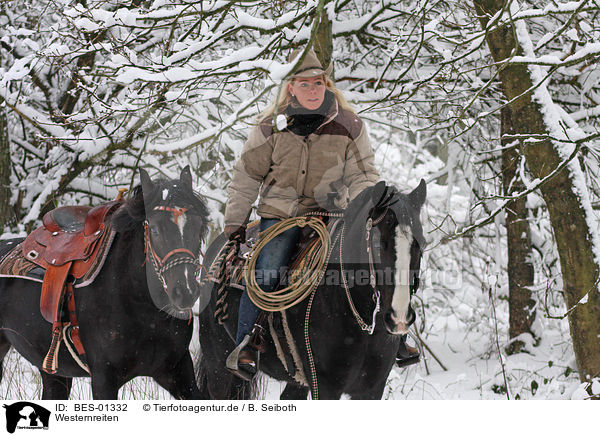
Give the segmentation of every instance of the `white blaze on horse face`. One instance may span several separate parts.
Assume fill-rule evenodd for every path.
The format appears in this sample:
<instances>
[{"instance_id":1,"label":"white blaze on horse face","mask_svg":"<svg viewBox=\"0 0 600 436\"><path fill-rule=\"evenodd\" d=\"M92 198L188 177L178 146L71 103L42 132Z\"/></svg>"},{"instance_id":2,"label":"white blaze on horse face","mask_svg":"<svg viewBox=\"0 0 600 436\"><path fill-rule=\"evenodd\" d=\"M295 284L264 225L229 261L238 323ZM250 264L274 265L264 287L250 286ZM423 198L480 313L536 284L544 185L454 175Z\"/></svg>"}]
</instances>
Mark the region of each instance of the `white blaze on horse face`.
<instances>
[{"instance_id":1,"label":"white blaze on horse face","mask_svg":"<svg viewBox=\"0 0 600 436\"><path fill-rule=\"evenodd\" d=\"M179 229L179 230L181 237L181 241L183 242L185 241L184 236L184 229L186 222L186 215L184 214L181 215L176 218L176 223Z\"/></svg>"},{"instance_id":2,"label":"white blaze on horse face","mask_svg":"<svg viewBox=\"0 0 600 436\"><path fill-rule=\"evenodd\" d=\"M395 287L392 302L393 316L395 324L395 331L392 333L403 334L407 332L408 314L410 299L410 288L409 284L410 270L410 251L412 236L410 228L400 228L399 225L396 229L395 242L396 257L395 270Z\"/></svg>"},{"instance_id":3,"label":"white blaze on horse face","mask_svg":"<svg viewBox=\"0 0 600 436\"><path fill-rule=\"evenodd\" d=\"M180 233L181 239L183 246L185 245L186 238L184 234L184 230L187 219L185 213L178 216L176 222ZM186 265L184 269L185 283L187 289L192 289L192 284L189 277L188 273L189 265Z\"/></svg>"}]
</instances>

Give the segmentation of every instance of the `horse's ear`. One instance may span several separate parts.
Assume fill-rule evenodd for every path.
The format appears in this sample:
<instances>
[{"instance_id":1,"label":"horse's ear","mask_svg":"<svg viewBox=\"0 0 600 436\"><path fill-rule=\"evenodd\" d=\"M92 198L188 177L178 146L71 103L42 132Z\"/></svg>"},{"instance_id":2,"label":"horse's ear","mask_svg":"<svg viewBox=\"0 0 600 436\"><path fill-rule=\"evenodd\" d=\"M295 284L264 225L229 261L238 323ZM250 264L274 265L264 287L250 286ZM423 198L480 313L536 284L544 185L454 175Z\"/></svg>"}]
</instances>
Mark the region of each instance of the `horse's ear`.
<instances>
[{"instance_id":1,"label":"horse's ear","mask_svg":"<svg viewBox=\"0 0 600 436\"><path fill-rule=\"evenodd\" d=\"M142 183L142 194L144 198L144 203L147 203L148 196L153 190L154 192L154 184L150 178L150 176L146 170L142 168L140 168L140 179Z\"/></svg>"},{"instance_id":2,"label":"horse's ear","mask_svg":"<svg viewBox=\"0 0 600 436\"><path fill-rule=\"evenodd\" d=\"M188 164L182 171L180 175L180 182L185 185L191 190L192 188L192 177L190 167Z\"/></svg>"},{"instance_id":3,"label":"horse's ear","mask_svg":"<svg viewBox=\"0 0 600 436\"><path fill-rule=\"evenodd\" d=\"M384 198L388 190L388 188L385 181L379 181L373 188L372 194L373 204L376 206L378 206Z\"/></svg>"},{"instance_id":4,"label":"horse's ear","mask_svg":"<svg viewBox=\"0 0 600 436\"><path fill-rule=\"evenodd\" d=\"M420 184L408 195L411 205L418 210L420 210L424 203L426 198L427 193L426 182L421 178Z\"/></svg>"},{"instance_id":5,"label":"horse's ear","mask_svg":"<svg viewBox=\"0 0 600 436\"><path fill-rule=\"evenodd\" d=\"M142 188L142 191L145 197L151 192L153 191L154 187L154 185L147 171L142 168L140 168L140 176Z\"/></svg>"}]
</instances>

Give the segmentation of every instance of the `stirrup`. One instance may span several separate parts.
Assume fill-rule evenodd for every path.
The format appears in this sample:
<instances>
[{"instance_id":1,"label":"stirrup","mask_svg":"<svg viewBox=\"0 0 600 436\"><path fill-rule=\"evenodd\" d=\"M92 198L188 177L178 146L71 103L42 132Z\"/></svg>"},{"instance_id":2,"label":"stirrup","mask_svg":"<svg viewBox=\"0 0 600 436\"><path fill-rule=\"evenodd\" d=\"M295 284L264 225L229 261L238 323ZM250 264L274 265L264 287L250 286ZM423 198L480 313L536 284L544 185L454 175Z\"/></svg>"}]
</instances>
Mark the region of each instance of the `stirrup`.
<instances>
[{"instance_id":1,"label":"stirrup","mask_svg":"<svg viewBox=\"0 0 600 436\"><path fill-rule=\"evenodd\" d=\"M239 367L239 358L240 352L248 347L251 338L250 335L245 335L241 343L230 353L226 360L225 365L230 372L244 380L249 381L253 379L256 374L258 367L258 361L259 353L256 354L257 358L254 367L255 371L251 372Z\"/></svg>"},{"instance_id":2,"label":"stirrup","mask_svg":"<svg viewBox=\"0 0 600 436\"><path fill-rule=\"evenodd\" d=\"M420 359L420 353L414 354L407 358L398 358L397 356L395 363L398 368L402 368L408 366L418 363L419 363Z\"/></svg>"}]
</instances>

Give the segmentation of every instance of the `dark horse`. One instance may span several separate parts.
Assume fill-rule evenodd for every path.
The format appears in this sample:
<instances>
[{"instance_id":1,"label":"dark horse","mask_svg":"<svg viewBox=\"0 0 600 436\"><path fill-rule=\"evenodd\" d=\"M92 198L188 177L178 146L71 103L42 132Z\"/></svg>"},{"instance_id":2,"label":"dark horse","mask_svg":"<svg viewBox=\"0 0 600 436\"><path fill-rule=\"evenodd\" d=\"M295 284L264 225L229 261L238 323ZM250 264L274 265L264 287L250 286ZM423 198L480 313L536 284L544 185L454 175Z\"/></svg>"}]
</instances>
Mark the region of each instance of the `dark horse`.
<instances>
[{"instance_id":1,"label":"dark horse","mask_svg":"<svg viewBox=\"0 0 600 436\"><path fill-rule=\"evenodd\" d=\"M135 187L130 196L109 220L116 235L101 271L91 284L74 290L81 341L85 349L90 375L78 366L64 346L59 348L58 371L53 375L40 370L51 339L51 324L45 321L40 312L40 283L17 278L0 278L0 363L11 346L41 371L44 399L68 399L73 377L91 376L93 399L116 399L121 386L137 376L150 376L174 397L180 399L201 398L196 384L189 346L193 331L191 308L198 298L200 287L196 279L200 246L207 228L207 209L203 201L193 192L190 169L186 166L178 180L153 180L141 169L141 186ZM0 258L18 241L0 241ZM157 258L168 256L172 259L157 272Z\"/></svg>"},{"instance_id":2,"label":"dark horse","mask_svg":"<svg viewBox=\"0 0 600 436\"><path fill-rule=\"evenodd\" d=\"M266 340L266 351L260 355L259 369L270 376L287 383L280 399L306 399L309 389L314 399L339 399L344 393L355 399L381 399L386 381L395 361L400 339L414 321L415 315L410 305L410 297L418 288L421 252L424 246L424 237L419 215L426 196L426 184L422 180L420 185L407 196L382 182L366 189L353 200L343 214L342 231L332 234L332 253L323 279L312 296L287 310L287 318L307 380L306 384L296 382L286 370L277 355L275 345L269 334ZM225 369L225 359L235 346L232 337L236 329L236 316L240 292L230 288L228 295L229 319L221 326L214 319L215 295L200 316L200 339L202 355L198 382L202 392L214 399L244 399L253 395L251 384L232 375ZM225 241L221 235L206 252L206 262L211 262ZM213 292L207 286L202 292Z\"/></svg>"}]
</instances>

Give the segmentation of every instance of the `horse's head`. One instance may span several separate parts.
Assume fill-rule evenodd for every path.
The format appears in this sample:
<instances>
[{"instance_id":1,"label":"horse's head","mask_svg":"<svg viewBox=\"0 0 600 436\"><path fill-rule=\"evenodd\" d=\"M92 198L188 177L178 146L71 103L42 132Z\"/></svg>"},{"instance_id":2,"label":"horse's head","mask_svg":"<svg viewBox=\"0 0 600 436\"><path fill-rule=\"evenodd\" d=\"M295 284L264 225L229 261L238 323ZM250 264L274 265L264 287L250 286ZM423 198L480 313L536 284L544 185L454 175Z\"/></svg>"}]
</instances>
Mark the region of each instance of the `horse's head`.
<instances>
[{"instance_id":1,"label":"horse's head","mask_svg":"<svg viewBox=\"0 0 600 436\"><path fill-rule=\"evenodd\" d=\"M181 173L179 180L162 180L152 181L145 169L140 170L142 192L145 212L144 237L147 276L152 299L159 308L177 317L188 317L191 308L199 296L200 289L196 276L200 263L200 248L207 229L207 208L201 199L193 192L191 173L188 165Z\"/></svg>"},{"instance_id":2,"label":"horse's head","mask_svg":"<svg viewBox=\"0 0 600 436\"><path fill-rule=\"evenodd\" d=\"M410 305L410 298L418 289L421 254L425 244L420 217L420 212L426 197L426 183L422 180L418 187L408 194L401 194L395 187L386 185L383 181L372 187L364 190L351 202L344 214L348 237L353 238L345 243L344 262L350 261L356 265L363 265L364 275L369 275L369 283L373 289L375 299L380 298L381 309L386 330L391 334L406 334L410 325L415 321L415 315Z\"/></svg>"}]
</instances>

